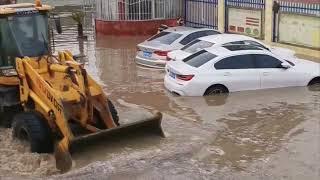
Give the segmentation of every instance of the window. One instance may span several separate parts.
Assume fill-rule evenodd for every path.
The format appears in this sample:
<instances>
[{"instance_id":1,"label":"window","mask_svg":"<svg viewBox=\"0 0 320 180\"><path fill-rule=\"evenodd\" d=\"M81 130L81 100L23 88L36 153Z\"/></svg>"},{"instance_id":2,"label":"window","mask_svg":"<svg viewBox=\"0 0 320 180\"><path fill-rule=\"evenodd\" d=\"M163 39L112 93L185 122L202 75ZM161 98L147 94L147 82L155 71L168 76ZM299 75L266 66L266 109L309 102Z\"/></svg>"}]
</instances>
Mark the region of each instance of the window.
<instances>
[{"instance_id":1,"label":"window","mask_svg":"<svg viewBox=\"0 0 320 180\"><path fill-rule=\"evenodd\" d=\"M215 63L215 67L217 70L226 69L251 69L255 68L253 61L253 59L251 55L236 55L238 56L229 57L219 61L220 62Z\"/></svg>"},{"instance_id":2,"label":"window","mask_svg":"<svg viewBox=\"0 0 320 180\"><path fill-rule=\"evenodd\" d=\"M223 44L223 46L236 45L244 45L245 44L244 41L233 41L235 42L231 42Z\"/></svg>"},{"instance_id":3,"label":"window","mask_svg":"<svg viewBox=\"0 0 320 180\"><path fill-rule=\"evenodd\" d=\"M254 59L255 59L255 63L258 69L259 68L282 68L281 64L283 63L279 60L273 57L268 55L256 54L257 55L253 55Z\"/></svg>"},{"instance_id":4,"label":"window","mask_svg":"<svg viewBox=\"0 0 320 180\"><path fill-rule=\"evenodd\" d=\"M48 22L46 14L41 14L37 13L33 14L31 13L26 16L18 16L4 18L0 18L0 66L15 66L15 57L25 57L23 56L36 57L48 54Z\"/></svg>"},{"instance_id":5,"label":"window","mask_svg":"<svg viewBox=\"0 0 320 180\"><path fill-rule=\"evenodd\" d=\"M169 44L171 44L176 40L182 36L181 34L166 32L162 32L150 38L148 41L157 41L163 44L171 45Z\"/></svg>"},{"instance_id":6,"label":"window","mask_svg":"<svg viewBox=\"0 0 320 180\"><path fill-rule=\"evenodd\" d=\"M166 5L164 1L165 0L158 0L154 1L154 3L155 10L153 11L155 11L154 14L155 18L164 18L166 17L165 10L165 5Z\"/></svg>"},{"instance_id":7,"label":"window","mask_svg":"<svg viewBox=\"0 0 320 180\"><path fill-rule=\"evenodd\" d=\"M291 66L295 66L295 64L293 62L286 60Z\"/></svg>"},{"instance_id":8,"label":"window","mask_svg":"<svg viewBox=\"0 0 320 180\"><path fill-rule=\"evenodd\" d=\"M219 32L212 30L204 30L206 31L201 31L192 33L184 38L184 39L179 42L183 45L185 45L198 38L211 35L220 34Z\"/></svg>"},{"instance_id":9,"label":"window","mask_svg":"<svg viewBox=\"0 0 320 180\"><path fill-rule=\"evenodd\" d=\"M190 53L194 53L205 48L206 48L210 47L214 45L214 43L211 43L206 41L202 41L197 39L198 40L195 40L188 44L184 47L181 49L183 50Z\"/></svg>"},{"instance_id":10,"label":"window","mask_svg":"<svg viewBox=\"0 0 320 180\"><path fill-rule=\"evenodd\" d=\"M246 50L263 50L259 47L248 45L224 45L221 47L223 47L231 51L235 51Z\"/></svg>"},{"instance_id":11,"label":"window","mask_svg":"<svg viewBox=\"0 0 320 180\"><path fill-rule=\"evenodd\" d=\"M155 35L148 39L148 41L152 41L153 40L161 37L167 35L171 33L169 32L163 31Z\"/></svg>"},{"instance_id":12,"label":"window","mask_svg":"<svg viewBox=\"0 0 320 180\"><path fill-rule=\"evenodd\" d=\"M150 18L163 19L175 18L181 16L182 10L180 6L181 6L182 1L180 0L150 0L152 1L152 5L150 6L149 7L153 13L154 17L152 17ZM142 4L144 0L140 0L141 2Z\"/></svg>"},{"instance_id":13,"label":"window","mask_svg":"<svg viewBox=\"0 0 320 180\"><path fill-rule=\"evenodd\" d=\"M247 45L256 46L267 50L270 51L269 48L268 48L261 44L257 42L249 40L247 40L243 42Z\"/></svg>"},{"instance_id":14,"label":"window","mask_svg":"<svg viewBox=\"0 0 320 180\"><path fill-rule=\"evenodd\" d=\"M123 19L125 18L126 5L128 6L127 10L129 14L129 19L132 20L142 20L151 19L152 15L152 1L148 0L143 1L137 0L128 0L127 3L124 3L124 1L122 7L120 4L122 2L119 2L119 10L123 12L119 14L123 16L124 17L120 19Z\"/></svg>"},{"instance_id":15,"label":"window","mask_svg":"<svg viewBox=\"0 0 320 180\"><path fill-rule=\"evenodd\" d=\"M185 63L189 65L197 68L208 62L213 59L217 57L217 56L208 52L204 50L203 50L201 51L200 51L190 56L183 60Z\"/></svg>"},{"instance_id":16,"label":"window","mask_svg":"<svg viewBox=\"0 0 320 180\"><path fill-rule=\"evenodd\" d=\"M205 30L207 31L203 31L203 36L207 36L211 35L222 34L220 32L211 30Z\"/></svg>"}]
</instances>

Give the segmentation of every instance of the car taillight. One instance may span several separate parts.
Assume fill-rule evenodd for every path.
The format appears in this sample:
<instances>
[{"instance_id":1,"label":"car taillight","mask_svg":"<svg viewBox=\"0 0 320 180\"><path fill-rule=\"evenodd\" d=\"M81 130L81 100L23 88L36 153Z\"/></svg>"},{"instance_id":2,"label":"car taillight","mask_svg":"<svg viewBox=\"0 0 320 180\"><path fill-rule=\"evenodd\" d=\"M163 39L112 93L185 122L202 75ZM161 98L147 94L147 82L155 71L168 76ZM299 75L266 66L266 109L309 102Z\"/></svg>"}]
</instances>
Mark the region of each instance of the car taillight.
<instances>
[{"instance_id":1,"label":"car taillight","mask_svg":"<svg viewBox=\"0 0 320 180\"><path fill-rule=\"evenodd\" d=\"M193 75L176 75L177 79L179 79L185 81L189 81L195 76Z\"/></svg>"},{"instance_id":2,"label":"car taillight","mask_svg":"<svg viewBox=\"0 0 320 180\"><path fill-rule=\"evenodd\" d=\"M154 53L159 56L167 56L168 55L168 51L155 51Z\"/></svg>"}]
</instances>

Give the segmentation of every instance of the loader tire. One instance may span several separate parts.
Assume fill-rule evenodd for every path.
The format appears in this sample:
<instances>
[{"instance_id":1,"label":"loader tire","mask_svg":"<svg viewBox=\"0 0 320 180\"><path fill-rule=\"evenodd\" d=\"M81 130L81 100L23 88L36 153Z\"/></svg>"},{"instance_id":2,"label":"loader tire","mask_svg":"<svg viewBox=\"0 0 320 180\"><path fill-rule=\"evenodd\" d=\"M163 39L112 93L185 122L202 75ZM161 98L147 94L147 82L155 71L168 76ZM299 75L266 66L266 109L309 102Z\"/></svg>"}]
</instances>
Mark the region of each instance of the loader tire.
<instances>
[{"instance_id":1,"label":"loader tire","mask_svg":"<svg viewBox=\"0 0 320 180\"><path fill-rule=\"evenodd\" d=\"M22 110L21 106L13 106L11 107L4 107L4 112L0 112L0 126L6 128L11 128L12 126L13 119L14 115L22 111Z\"/></svg>"},{"instance_id":2,"label":"loader tire","mask_svg":"<svg viewBox=\"0 0 320 180\"><path fill-rule=\"evenodd\" d=\"M14 138L16 138L23 141L28 141L30 145L30 148L31 152L38 153L52 153L54 148L53 147L53 140L52 136L51 131L45 120L39 114L32 112L26 112L18 114L13 118L13 123L12 125Z\"/></svg>"},{"instance_id":3,"label":"loader tire","mask_svg":"<svg viewBox=\"0 0 320 180\"><path fill-rule=\"evenodd\" d=\"M108 101L107 101L111 114L114 121L117 126L120 126L118 113L115 107L112 102L108 99Z\"/></svg>"},{"instance_id":4,"label":"loader tire","mask_svg":"<svg viewBox=\"0 0 320 180\"><path fill-rule=\"evenodd\" d=\"M115 107L112 102L108 99L107 101L109 109L110 112L115 124L118 126L120 126L118 113ZM99 112L97 112L93 115L95 116L94 118L98 120L96 120L97 122L97 127L100 129L107 129L106 125L105 124L99 117L97 114Z\"/></svg>"}]
</instances>

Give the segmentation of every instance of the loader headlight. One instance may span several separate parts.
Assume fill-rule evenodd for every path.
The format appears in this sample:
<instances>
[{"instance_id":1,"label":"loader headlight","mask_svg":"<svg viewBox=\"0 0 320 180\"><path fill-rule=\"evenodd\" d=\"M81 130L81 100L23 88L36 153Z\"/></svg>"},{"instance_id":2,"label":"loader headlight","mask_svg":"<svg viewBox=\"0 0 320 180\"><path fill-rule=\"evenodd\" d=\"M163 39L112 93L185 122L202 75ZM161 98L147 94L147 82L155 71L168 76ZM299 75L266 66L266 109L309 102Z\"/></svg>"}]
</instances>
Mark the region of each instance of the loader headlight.
<instances>
[{"instance_id":1,"label":"loader headlight","mask_svg":"<svg viewBox=\"0 0 320 180\"><path fill-rule=\"evenodd\" d=\"M3 76L17 76L17 72L16 69L15 69L9 68L11 69L0 69L0 75Z\"/></svg>"}]
</instances>

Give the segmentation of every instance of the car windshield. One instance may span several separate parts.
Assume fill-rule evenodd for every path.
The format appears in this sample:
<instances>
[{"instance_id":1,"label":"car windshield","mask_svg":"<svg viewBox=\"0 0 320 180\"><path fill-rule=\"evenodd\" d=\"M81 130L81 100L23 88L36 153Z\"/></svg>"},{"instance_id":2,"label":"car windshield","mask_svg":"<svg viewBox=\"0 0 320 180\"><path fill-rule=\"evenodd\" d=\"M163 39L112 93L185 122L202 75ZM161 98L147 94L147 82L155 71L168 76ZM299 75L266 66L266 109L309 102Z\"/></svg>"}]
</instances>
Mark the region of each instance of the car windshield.
<instances>
[{"instance_id":1,"label":"car windshield","mask_svg":"<svg viewBox=\"0 0 320 180\"><path fill-rule=\"evenodd\" d=\"M0 66L10 66L14 65L14 59L17 57L25 57L23 56L35 57L43 55L48 54L48 19L46 14L42 14L36 13L37 14L32 14L20 16L19 15L1 18L0 19Z\"/></svg>"},{"instance_id":2,"label":"car windshield","mask_svg":"<svg viewBox=\"0 0 320 180\"><path fill-rule=\"evenodd\" d=\"M217 55L210 53L207 51L203 50L201 51L200 51L188 57L183 60L185 63L189 65L197 68L203 65L208 62L217 57Z\"/></svg>"},{"instance_id":3,"label":"car windshield","mask_svg":"<svg viewBox=\"0 0 320 180\"><path fill-rule=\"evenodd\" d=\"M160 42L160 43L169 45L173 43L176 40L182 36L182 34L167 32L162 32L150 38L148 41L155 41Z\"/></svg>"},{"instance_id":4,"label":"car windshield","mask_svg":"<svg viewBox=\"0 0 320 180\"><path fill-rule=\"evenodd\" d=\"M190 53L194 53L203 49L206 48L210 47L214 45L215 44L210 42L199 40L195 40L193 41L182 48L182 50L187 52Z\"/></svg>"}]
</instances>

